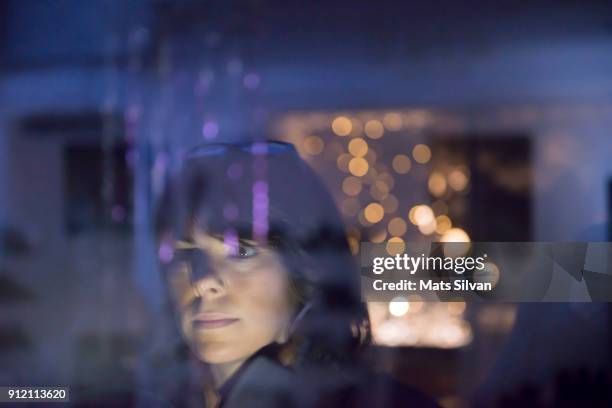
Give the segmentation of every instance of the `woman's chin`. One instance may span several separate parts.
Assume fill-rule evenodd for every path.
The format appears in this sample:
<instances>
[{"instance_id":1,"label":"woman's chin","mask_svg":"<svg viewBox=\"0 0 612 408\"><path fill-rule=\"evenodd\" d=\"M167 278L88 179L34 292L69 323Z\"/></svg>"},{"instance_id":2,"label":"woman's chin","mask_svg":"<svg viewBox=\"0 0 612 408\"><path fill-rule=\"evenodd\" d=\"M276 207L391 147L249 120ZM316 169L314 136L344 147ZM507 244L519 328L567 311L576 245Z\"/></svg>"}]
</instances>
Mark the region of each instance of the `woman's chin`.
<instances>
[{"instance_id":1,"label":"woman's chin","mask_svg":"<svg viewBox=\"0 0 612 408\"><path fill-rule=\"evenodd\" d=\"M236 351L236 348L229 345L213 344L207 345L199 345L195 350L198 357L203 363L216 365L232 363L236 361L243 360L245 357L244 353L240 353Z\"/></svg>"}]
</instances>

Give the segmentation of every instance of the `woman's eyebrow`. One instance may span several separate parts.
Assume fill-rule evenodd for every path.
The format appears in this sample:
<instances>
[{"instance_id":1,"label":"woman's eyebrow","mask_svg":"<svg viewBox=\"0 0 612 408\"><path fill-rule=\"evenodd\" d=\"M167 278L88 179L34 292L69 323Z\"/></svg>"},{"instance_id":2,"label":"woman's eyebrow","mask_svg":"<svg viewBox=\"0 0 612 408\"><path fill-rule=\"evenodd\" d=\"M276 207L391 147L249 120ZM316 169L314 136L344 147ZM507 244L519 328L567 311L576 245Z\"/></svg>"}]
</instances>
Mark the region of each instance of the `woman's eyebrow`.
<instances>
[{"instance_id":1,"label":"woman's eyebrow","mask_svg":"<svg viewBox=\"0 0 612 408\"><path fill-rule=\"evenodd\" d=\"M198 247L196 243L188 240L177 240L174 245L175 249L194 249Z\"/></svg>"}]
</instances>

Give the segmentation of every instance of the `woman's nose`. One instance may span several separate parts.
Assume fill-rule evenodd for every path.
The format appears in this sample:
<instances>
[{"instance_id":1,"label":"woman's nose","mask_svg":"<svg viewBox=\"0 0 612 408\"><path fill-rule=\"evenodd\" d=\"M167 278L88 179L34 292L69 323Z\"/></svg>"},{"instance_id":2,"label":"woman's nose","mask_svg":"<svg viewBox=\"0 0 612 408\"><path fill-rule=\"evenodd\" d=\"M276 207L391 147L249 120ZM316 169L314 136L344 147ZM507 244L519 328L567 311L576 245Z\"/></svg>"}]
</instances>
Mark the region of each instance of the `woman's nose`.
<instances>
[{"instance_id":1,"label":"woman's nose","mask_svg":"<svg viewBox=\"0 0 612 408\"><path fill-rule=\"evenodd\" d=\"M208 298L222 296L225 292L225 285L222 279L215 273L209 273L204 276L196 280L194 284L194 287L198 295L203 298Z\"/></svg>"},{"instance_id":2,"label":"woman's nose","mask_svg":"<svg viewBox=\"0 0 612 408\"><path fill-rule=\"evenodd\" d=\"M202 253L201 253L194 265L193 276L193 284L197 294L202 297L209 296L216 296L225 292L225 282L218 272L219 267L213 258Z\"/></svg>"}]
</instances>

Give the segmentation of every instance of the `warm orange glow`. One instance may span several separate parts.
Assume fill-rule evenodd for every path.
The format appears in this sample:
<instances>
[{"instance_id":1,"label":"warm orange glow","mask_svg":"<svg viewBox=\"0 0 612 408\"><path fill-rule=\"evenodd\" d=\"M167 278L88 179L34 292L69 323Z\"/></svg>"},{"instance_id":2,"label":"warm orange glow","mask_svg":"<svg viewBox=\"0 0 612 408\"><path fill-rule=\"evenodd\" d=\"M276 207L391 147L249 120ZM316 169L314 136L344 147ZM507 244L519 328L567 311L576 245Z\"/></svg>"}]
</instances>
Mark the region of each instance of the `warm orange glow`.
<instances>
[{"instance_id":1,"label":"warm orange glow","mask_svg":"<svg viewBox=\"0 0 612 408\"><path fill-rule=\"evenodd\" d=\"M356 157L358 158L353 158L349 161L348 166L350 173L357 177L361 177L368 173L369 165L365 159L360 157Z\"/></svg>"},{"instance_id":2,"label":"warm orange glow","mask_svg":"<svg viewBox=\"0 0 612 408\"><path fill-rule=\"evenodd\" d=\"M456 191L460 191L465 189L468 183L468 178L465 172L460 169L454 169L448 176L448 182L451 188Z\"/></svg>"},{"instance_id":3,"label":"warm orange glow","mask_svg":"<svg viewBox=\"0 0 612 408\"><path fill-rule=\"evenodd\" d=\"M405 250L405 244L404 240L398 237L393 237L387 241L386 250L389 255L394 256L392 255L402 254Z\"/></svg>"},{"instance_id":4,"label":"warm orange glow","mask_svg":"<svg viewBox=\"0 0 612 408\"><path fill-rule=\"evenodd\" d=\"M324 142L320 137L316 136L310 136L306 137L303 143L303 148L304 152L310 155L318 155L323 151L324 147Z\"/></svg>"},{"instance_id":5,"label":"warm orange glow","mask_svg":"<svg viewBox=\"0 0 612 408\"><path fill-rule=\"evenodd\" d=\"M469 236L463 229L459 228L451 228L443 234L441 238L440 237L440 242L449 242L447 243L456 242L466 242L466 243L470 242Z\"/></svg>"},{"instance_id":6,"label":"warm orange glow","mask_svg":"<svg viewBox=\"0 0 612 408\"><path fill-rule=\"evenodd\" d=\"M445 177L441 173L437 172L433 172L429 177L428 184L429 189L432 195L439 197L445 193L447 185Z\"/></svg>"},{"instance_id":7,"label":"warm orange glow","mask_svg":"<svg viewBox=\"0 0 612 408\"><path fill-rule=\"evenodd\" d=\"M350 141L348 145L348 150L353 156L358 157L363 157L367 154L368 150L368 146L364 139L360 138L355 138Z\"/></svg>"},{"instance_id":8,"label":"warm orange glow","mask_svg":"<svg viewBox=\"0 0 612 408\"><path fill-rule=\"evenodd\" d=\"M401 129L402 127L402 118L400 114L391 112L384 115L383 122L384 127L391 131L397 131Z\"/></svg>"},{"instance_id":9,"label":"warm orange glow","mask_svg":"<svg viewBox=\"0 0 612 408\"><path fill-rule=\"evenodd\" d=\"M405 174L409 172L411 168L411 161L409 157L403 154L398 154L393 158L392 162L392 166L395 171L399 174Z\"/></svg>"},{"instance_id":10,"label":"warm orange glow","mask_svg":"<svg viewBox=\"0 0 612 408\"><path fill-rule=\"evenodd\" d=\"M346 136L350 134L352 129L352 124L349 118L342 116L337 116L333 121L331 125L333 131L336 135L341 136Z\"/></svg>"},{"instance_id":11,"label":"warm orange glow","mask_svg":"<svg viewBox=\"0 0 612 408\"><path fill-rule=\"evenodd\" d=\"M383 199L381 203L383 206L385 213L394 213L397 211L399 204L398 200L394 195L390 194L388 196Z\"/></svg>"},{"instance_id":12,"label":"warm orange glow","mask_svg":"<svg viewBox=\"0 0 612 408\"><path fill-rule=\"evenodd\" d=\"M387 235L387 231L383 228L378 228L370 233L369 236L370 242L375 243L381 243L386 239Z\"/></svg>"},{"instance_id":13,"label":"warm orange glow","mask_svg":"<svg viewBox=\"0 0 612 408\"><path fill-rule=\"evenodd\" d=\"M419 223L418 228L421 233L425 235L430 235L434 233L436 231L437 225L435 218L434 217L431 221L425 224L420 224Z\"/></svg>"},{"instance_id":14,"label":"warm orange glow","mask_svg":"<svg viewBox=\"0 0 612 408\"><path fill-rule=\"evenodd\" d=\"M382 206L378 203L370 203L364 210L364 216L367 221L373 224L381 221L384 216L384 210Z\"/></svg>"},{"instance_id":15,"label":"warm orange glow","mask_svg":"<svg viewBox=\"0 0 612 408\"><path fill-rule=\"evenodd\" d=\"M369 138L374 139L378 139L382 137L384 133L384 128L380 121L376 120L370 120L365 124L364 131L365 133Z\"/></svg>"},{"instance_id":16,"label":"warm orange glow","mask_svg":"<svg viewBox=\"0 0 612 408\"><path fill-rule=\"evenodd\" d=\"M427 145L423 144L417 144L413 149L412 154L415 161L421 164L424 164L430 161L431 157L431 151L429 147Z\"/></svg>"},{"instance_id":17,"label":"warm orange glow","mask_svg":"<svg viewBox=\"0 0 612 408\"><path fill-rule=\"evenodd\" d=\"M370 194L375 200L382 201L389 193L389 188L387 184L383 181L379 180L375 182L371 186L370 190Z\"/></svg>"},{"instance_id":18,"label":"warm orange glow","mask_svg":"<svg viewBox=\"0 0 612 408\"><path fill-rule=\"evenodd\" d=\"M353 175L358 177L362 177L366 175L370 169L369 165L365 159L360 157L356 157L351 159L348 164L349 172Z\"/></svg>"},{"instance_id":19,"label":"warm orange glow","mask_svg":"<svg viewBox=\"0 0 612 408\"><path fill-rule=\"evenodd\" d=\"M436 233L441 235L445 233L452 228L452 223L449 217L445 215L441 215L437 217L436 216L436 221L437 225L436 229Z\"/></svg>"},{"instance_id":20,"label":"warm orange glow","mask_svg":"<svg viewBox=\"0 0 612 408\"><path fill-rule=\"evenodd\" d=\"M428 225L435 221L434 216L433 210L429 206L425 205L419 205L415 207L413 216L414 218L414 223L419 226L423 226Z\"/></svg>"},{"instance_id":21,"label":"warm orange glow","mask_svg":"<svg viewBox=\"0 0 612 408\"><path fill-rule=\"evenodd\" d=\"M389 221L388 228L389 233L393 236L401 237L402 236L406 233L407 229L407 225L405 221L400 217L396 217Z\"/></svg>"},{"instance_id":22,"label":"warm orange glow","mask_svg":"<svg viewBox=\"0 0 612 408\"><path fill-rule=\"evenodd\" d=\"M350 177L345 178L342 184L342 189L344 193L350 196L357 196L361 192L362 188L362 184L361 179L353 176L348 176Z\"/></svg>"},{"instance_id":23,"label":"warm orange glow","mask_svg":"<svg viewBox=\"0 0 612 408\"><path fill-rule=\"evenodd\" d=\"M343 172L348 173L349 171L349 163L352 157L351 155L347 153L343 153L336 159L337 167Z\"/></svg>"}]
</instances>

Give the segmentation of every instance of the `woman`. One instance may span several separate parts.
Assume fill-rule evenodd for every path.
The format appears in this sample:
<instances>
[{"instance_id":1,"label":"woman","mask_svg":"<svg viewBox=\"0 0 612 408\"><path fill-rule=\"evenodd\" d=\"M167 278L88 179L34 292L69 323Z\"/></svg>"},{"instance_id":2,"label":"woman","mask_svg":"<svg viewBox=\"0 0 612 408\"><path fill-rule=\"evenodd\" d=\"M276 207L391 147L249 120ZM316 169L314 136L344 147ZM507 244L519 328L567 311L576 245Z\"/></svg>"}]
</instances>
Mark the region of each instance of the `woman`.
<instances>
[{"instance_id":1,"label":"woman","mask_svg":"<svg viewBox=\"0 0 612 408\"><path fill-rule=\"evenodd\" d=\"M344 228L331 197L313 171L300 159L292 145L280 142L266 142L228 145L203 145L191 150L177 174L168 185L159 210L158 229L160 259L182 334L202 370L201 385L207 406L239 407L336 406L381 406L434 405L429 399L379 376L372 377L361 362L361 352L370 339L367 311L360 298L358 273L345 238Z\"/></svg>"}]
</instances>

